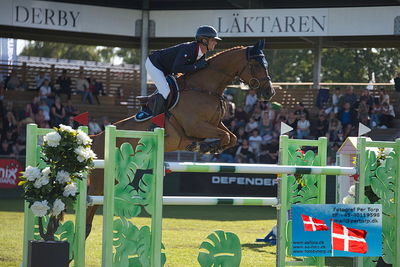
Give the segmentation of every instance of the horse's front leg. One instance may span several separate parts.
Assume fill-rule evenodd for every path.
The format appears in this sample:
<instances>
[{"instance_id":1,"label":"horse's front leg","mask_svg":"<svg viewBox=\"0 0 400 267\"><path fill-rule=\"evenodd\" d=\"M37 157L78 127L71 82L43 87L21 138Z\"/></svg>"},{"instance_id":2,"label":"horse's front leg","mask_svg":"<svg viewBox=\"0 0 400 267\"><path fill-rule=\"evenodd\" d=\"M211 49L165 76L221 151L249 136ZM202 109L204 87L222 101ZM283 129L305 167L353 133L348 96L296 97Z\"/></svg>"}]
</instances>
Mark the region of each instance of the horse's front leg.
<instances>
[{"instance_id":1,"label":"horse's front leg","mask_svg":"<svg viewBox=\"0 0 400 267\"><path fill-rule=\"evenodd\" d=\"M218 128L219 128L227 132L229 132L228 133L230 137L229 142L226 146L222 146L221 149L222 151L232 147L236 146L237 142L237 138L235 134L230 131L223 123L224 122L220 122L219 126L218 124Z\"/></svg>"}]
</instances>

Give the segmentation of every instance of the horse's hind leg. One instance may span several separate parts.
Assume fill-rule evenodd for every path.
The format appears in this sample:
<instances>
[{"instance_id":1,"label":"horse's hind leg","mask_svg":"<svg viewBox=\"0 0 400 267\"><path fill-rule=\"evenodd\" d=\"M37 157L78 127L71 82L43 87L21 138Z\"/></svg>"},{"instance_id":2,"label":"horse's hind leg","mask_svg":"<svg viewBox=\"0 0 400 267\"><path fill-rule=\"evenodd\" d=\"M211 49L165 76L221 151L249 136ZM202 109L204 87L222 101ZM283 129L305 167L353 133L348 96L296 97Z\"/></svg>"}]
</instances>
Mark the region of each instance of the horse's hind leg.
<instances>
[{"instance_id":1,"label":"horse's hind leg","mask_svg":"<svg viewBox=\"0 0 400 267\"><path fill-rule=\"evenodd\" d=\"M217 141L205 142L200 143L200 152L204 153L209 152L214 153L220 150L221 147L224 147L230 144L230 136L229 132L224 129L219 128L209 123L205 122L197 123L195 127L191 127L190 131L186 128L187 135L194 136L197 138L214 138L218 139Z\"/></svg>"},{"instance_id":2,"label":"horse's hind leg","mask_svg":"<svg viewBox=\"0 0 400 267\"><path fill-rule=\"evenodd\" d=\"M94 169L89 176L90 184L88 191L88 195L103 195L104 182L103 177L103 170L99 169ZM90 233L92 228L92 225L93 219L96 213L98 207L97 205L95 206L91 206L87 208L86 223L86 236L87 238Z\"/></svg>"},{"instance_id":3,"label":"horse's hind leg","mask_svg":"<svg viewBox=\"0 0 400 267\"><path fill-rule=\"evenodd\" d=\"M175 120L172 124L169 120L165 126L167 134L165 138L165 150L166 152L179 150L185 150L193 152L199 152L200 148L199 140L194 138L188 137L183 130L183 129Z\"/></svg>"}]
</instances>

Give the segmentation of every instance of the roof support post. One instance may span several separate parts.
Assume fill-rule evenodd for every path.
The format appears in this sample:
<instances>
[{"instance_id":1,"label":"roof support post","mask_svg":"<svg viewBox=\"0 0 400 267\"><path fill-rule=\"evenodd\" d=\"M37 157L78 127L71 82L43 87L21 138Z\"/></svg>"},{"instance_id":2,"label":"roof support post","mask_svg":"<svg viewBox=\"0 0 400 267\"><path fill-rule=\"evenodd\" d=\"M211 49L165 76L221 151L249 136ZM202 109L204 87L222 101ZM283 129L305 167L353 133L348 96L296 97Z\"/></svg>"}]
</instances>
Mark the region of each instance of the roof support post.
<instances>
[{"instance_id":1,"label":"roof support post","mask_svg":"<svg viewBox=\"0 0 400 267\"><path fill-rule=\"evenodd\" d=\"M316 89L320 89L321 75L321 63L322 41L322 37L317 37L315 44L314 42L314 47L313 51L314 57L313 76L313 88Z\"/></svg>"},{"instance_id":2,"label":"roof support post","mask_svg":"<svg viewBox=\"0 0 400 267\"><path fill-rule=\"evenodd\" d=\"M143 6L142 10L141 41L141 59L140 66L141 88L141 95L147 95L147 74L145 66L145 63L148 55L149 35L149 0L142 0L142 4Z\"/></svg>"}]
</instances>

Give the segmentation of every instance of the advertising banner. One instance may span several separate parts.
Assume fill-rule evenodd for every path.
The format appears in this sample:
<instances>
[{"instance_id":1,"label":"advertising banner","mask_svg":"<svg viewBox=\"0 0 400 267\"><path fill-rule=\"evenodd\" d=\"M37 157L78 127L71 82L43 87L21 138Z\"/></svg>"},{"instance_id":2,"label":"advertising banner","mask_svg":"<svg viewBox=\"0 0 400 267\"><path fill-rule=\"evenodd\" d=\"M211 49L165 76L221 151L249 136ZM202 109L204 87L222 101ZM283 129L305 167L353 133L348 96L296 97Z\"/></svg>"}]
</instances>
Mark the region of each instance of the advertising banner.
<instances>
[{"instance_id":1,"label":"advertising banner","mask_svg":"<svg viewBox=\"0 0 400 267\"><path fill-rule=\"evenodd\" d=\"M24 170L23 164L18 161L14 159L0 159L0 188L14 188L18 186L19 178L21 176L20 172Z\"/></svg>"},{"instance_id":2,"label":"advertising banner","mask_svg":"<svg viewBox=\"0 0 400 267\"><path fill-rule=\"evenodd\" d=\"M245 174L223 173L181 173L180 178L180 193L190 195L215 196L227 196L270 197L277 197L277 181L275 175L267 174Z\"/></svg>"},{"instance_id":3,"label":"advertising banner","mask_svg":"<svg viewBox=\"0 0 400 267\"><path fill-rule=\"evenodd\" d=\"M309 256L354 257L376 257L382 255L382 206L379 204L364 204L344 205L340 204L330 205L311 205L293 205L292 210L292 256Z\"/></svg>"}]
</instances>

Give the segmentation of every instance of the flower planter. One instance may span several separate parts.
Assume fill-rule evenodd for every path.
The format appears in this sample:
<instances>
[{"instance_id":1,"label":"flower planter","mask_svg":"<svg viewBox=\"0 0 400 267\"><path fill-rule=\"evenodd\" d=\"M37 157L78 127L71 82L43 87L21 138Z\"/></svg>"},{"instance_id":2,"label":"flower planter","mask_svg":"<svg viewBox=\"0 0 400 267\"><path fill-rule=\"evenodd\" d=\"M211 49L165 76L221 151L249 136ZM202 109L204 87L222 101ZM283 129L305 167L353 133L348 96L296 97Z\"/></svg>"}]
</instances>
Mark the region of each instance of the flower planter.
<instances>
[{"instance_id":1,"label":"flower planter","mask_svg":"<svg viewBox=\"0 0 400 267\"><path fill-rule=\"evenodd\" d=\"M65 241L46 241L40 240L42 241L29 241L28 258L28 267L69 267L69 243Z\"/></svg>"}]
</instances>

